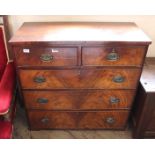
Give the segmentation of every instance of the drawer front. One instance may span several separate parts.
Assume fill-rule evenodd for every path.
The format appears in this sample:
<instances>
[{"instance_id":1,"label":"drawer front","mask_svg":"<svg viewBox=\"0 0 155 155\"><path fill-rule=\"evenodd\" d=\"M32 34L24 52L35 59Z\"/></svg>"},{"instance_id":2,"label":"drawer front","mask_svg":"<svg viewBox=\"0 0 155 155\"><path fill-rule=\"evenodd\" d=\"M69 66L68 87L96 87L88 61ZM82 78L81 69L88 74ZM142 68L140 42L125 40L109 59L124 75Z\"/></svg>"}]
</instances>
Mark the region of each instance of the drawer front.
<instances>
[{"instance_id":1,"label":"drawer front","mask_svg":"<svg viewBox=\"0 0 155 155\"><path fill-rule=\"evenodd\" d=\"M30 47L32 48L16 48L15 51L16 62L18 66L73 66L77 65L77 48L75 47L65 47L59 48L61 47L47 48L39 47L41 48Z\"/></svg>"},{"instance_id":2,"label":"drawer front","mask_svg":"<svg viewBox=\"0 0 155 155\"><path fill-rule=\"evenodd\" d=\"M28 115L30 122L31 129L51 129L49 128L58 129L75 129L77 125L77 113L71 112L58 112L42 111L30 111L29 110Z\"/></svg>"},{"instance_id":3,"label":"drawer front","mask_svg":"<svg viewBox=\"0 0 155 155\"><path fill-rule=\"evenodd\" d=\"M97 69L99 70L86 69L80 70L77 69L73 70L19 70L19 74L21 83L23 89L68 89L85 88L104 89L135 89L139 78L140 73L140 69Z\"/></svg>"},{"instance_id":4,"label":"drawer front","mask_svg":"<svg viewBox=\"0 0 155 155\"><path fill-rule=\"evenodd\" d=\"M80 112L78 126L79 129L124 129L127 121L129 112L127 111L108 111L104 112Z\"/></svg>"},{"instance_id":5,"label":"drawer front","mask_svg":"<svg viewBox=\"0 0 155 155\"><path fill-rule=\"evenodd\" d=\"M117 48L109 47L85 47L83 48L82 49L82 64L86 66L92 65L99 66L141 66L145 55L145 48L143 47L115 47Z\"/></svg>"},{"instance_id":6,"label":"drawer front","mask_svg":"<svg viewBox=\"0 0 155 155\"><path fill-rule=\"evenodd\" d=\"M131 106L133 98L135 91L133 90L100 90L92 91L88 90L86 91L23 91L25 101L27 110L28 109L32 109L49 110L89 110L94 109L98 110L105 109L129 109Z\"/></svg>"},{"instance_id":7,"label":"drawer front","mask_svg":"<svg viewBox=\"0 0 155 155\"><path fill-rule=\"evenodd\" d=\"M69 112L53 111L55 112L47 111L30 111L28 112L31 128L32 129L122 129L125 127L127 119L128 119L128 111L120 111L114 112L116 111L100 112Z\"/></svg>"}]
</instances>

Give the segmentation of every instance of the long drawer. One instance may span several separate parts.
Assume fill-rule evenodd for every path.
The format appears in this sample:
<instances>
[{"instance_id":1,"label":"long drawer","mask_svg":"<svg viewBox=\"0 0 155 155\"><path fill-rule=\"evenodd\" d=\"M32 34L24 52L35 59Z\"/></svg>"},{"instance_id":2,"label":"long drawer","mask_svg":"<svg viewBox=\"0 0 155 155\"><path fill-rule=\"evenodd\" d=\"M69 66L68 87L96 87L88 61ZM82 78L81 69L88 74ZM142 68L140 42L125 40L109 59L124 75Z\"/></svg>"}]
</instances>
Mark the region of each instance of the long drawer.
<instances>
[{"instance_id":1,"label":"long drawer","mask_svg":"<svg viewBox=\"0 0 155 155\"><path fill-rule=\"evenodd\" d=\"M23 48L16 48L15 51L16 51L15 54L16 62L17 66L71 66L76 66L77 64L77 48L75 47L27 47Z\"/></svg>"},{"instance_id":2,"label":"long drawer","mask_svg":"<svg viewBox=\"0 0 155 155\"><path fill-rule=\"evenodd\" d=\"M85 89L114 89L135 89L137 85L137 84L141 71L140 69L89 69L76 69L72 70L19 70L19 73L22 89L74 89L78 88Z\"/></svg>"},{"instance_id":3,"label":"long drawer","mask_svg":"<svg viewBox=\"0 0 155 155\"><path fill-rule=\"evenodd\" d=\"M82 50L82 64L85 66L141 66L143 62L143 59L145 55L145 48L143 47L108 47L105 46L101 47L83 47Z\"/></svg>"},{"instance_id":4,"label":"long drawer","mask_svg":"<svg viewBox=\"0 0 155 155\"><path fill-rule=\"evenodd\" d=\"M61 112L53 111L55 112L47 111L28 111L28 114L30 122L31 129L35 130L44 129L114 129L124 129L126 122L128 118L128 111L102 111L94 112L96 111L88 112Z\"/></svg>"},{"instance_id":5,"label":"long drawer","mask_svg":"<svg viewBox=\"0 0 155 155\"><path fill-rule=\"evenodd\" d=\"M133 90L94 90L96 91L90 90L85 91L79 90L77 91L23 91L26 107L28 109L52 110L91 110L96 109L94 110L111 109L129 109L131 106L133 99L135 91Z\"/></svg>"}]
</instances>

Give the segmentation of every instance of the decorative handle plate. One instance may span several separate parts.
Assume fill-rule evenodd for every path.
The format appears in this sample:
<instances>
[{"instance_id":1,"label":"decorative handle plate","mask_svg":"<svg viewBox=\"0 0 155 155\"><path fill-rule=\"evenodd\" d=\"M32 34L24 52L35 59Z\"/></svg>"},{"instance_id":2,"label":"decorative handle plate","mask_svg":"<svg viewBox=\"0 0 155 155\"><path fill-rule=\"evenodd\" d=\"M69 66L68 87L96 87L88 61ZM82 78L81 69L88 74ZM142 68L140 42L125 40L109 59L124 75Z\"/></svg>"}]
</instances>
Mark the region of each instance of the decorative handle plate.
<instances>
[{"instance_id":1,"label":"decorative handle plate","mask_svg":"<svg viewBox=\"0 0 155 155\"><path fill-rule=\"evenodd\" d=\"M119 83L120 83L124 82L125 78L121 76L115 76L113 79L114 82Z\"/></svg>"},{"instance_id":2,"label":"decorative handle plate","mask_svg":"<svg viewBox=\"0 0 155 155\"><path fill-rule=\"evenodd\" d=\"M34 82L38 83L42 83L46 81L46 79L42 76L38 76L34 78Z\"/></svg>"},{"instance_id":3,"label":"decorative handle plate","mask_svg":"<svg viewBox=\"0 0 155 155\"><path fill-rule=\"evenodd\" d=\"M115 97L110 97L110 103L113 104L118 104L120 101L120 99Z\"/></svg>"},{"instance_id":4,"label":"decorative handle plate","mask_svg":"<svg viewBox=\"0 0 155 155\"><path fill-rule=\"evenodd\" d=\"M50 54L42 54L40 58L43 62L48 62L52 61L54 57Z\"/></svg>"},{"instance_id":5,"label":"decorative handle plate","mask_svg":"<svg viewBox=\"0 0 155 155\"><path fill-rule=\"evenodd\" d=\"M106 122L109 124L111 124L115 123L115 119L112 117L108 117L107 119L106 117Z\"/></svg>"},{"instance_id":6,"label":"decorative handle plate","mask_svg":"<svg viewBox=\"0 0 155 155\"><path fill-rule=\"evenodd\" d=\"M46 124L49 122L49 119L45 117L46 118L42 118L41 121L41 123Z\"/></svg>"},{"instance_id":7,"label":"decorative handle plate","mask_svg":"<svg viewBox=\"0 0 155 155\"><path fill-rule=\"evenodd\" d=\"M48 99L46 98L38 98L37 101L39 104L47 104L48 103Z\"/></svg>"},{"instance_id":8,"label":"decorative handle plate","mask_svg":"<svg viewBox=\"0 0 155 155\"><path fill-rule=\"evenodd\" d=\"M107 55L106 59L109 61L117 61L119 58L118 52L117 54L116 51L114 49Z\"/></svg>"}]
</instances>

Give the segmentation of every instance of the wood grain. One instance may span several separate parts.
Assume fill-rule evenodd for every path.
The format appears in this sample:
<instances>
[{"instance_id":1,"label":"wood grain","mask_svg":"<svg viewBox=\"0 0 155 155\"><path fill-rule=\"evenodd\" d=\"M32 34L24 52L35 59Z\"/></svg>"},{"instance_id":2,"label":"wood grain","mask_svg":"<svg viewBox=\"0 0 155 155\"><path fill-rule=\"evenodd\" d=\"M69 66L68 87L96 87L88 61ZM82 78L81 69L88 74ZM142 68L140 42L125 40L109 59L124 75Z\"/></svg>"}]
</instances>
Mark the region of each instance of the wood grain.
<instances>
[{"instance_id":1,"label":"wood grain","mask_svg":"<svg viewBox=\"0 0 155 155\"><path fill-rule=\"evenodd\" d=\"M119 129L124 129L128 118L128 111L109 111L103 112L104 111L93 112L95 111L89 112L61 112L53 111L55 112L47 111L29 111L28 113L32 130L47 129L114 129L112 128ZM109 123L108 124L107 119L110 118L114 119L114 121L113 123ZM42 121L46 119L48 121Z\"/></svg>"},{"instance_id":2,"label":"wood grain","mask_svg":"<svg viewBox=\"0 0 155 155\"><path fill-rule=\"evenodd\" d=\"M31 47L27 46L29 47L18 48L20 47L14 48L14 49L16 53L15 54L16 62L18 66L71 66L76 66L77 64L77 48L75 47L38 47ZM42 55L48 55L52 57L52 60L48 61L43 61L41 58ZM23 51L24 49L28 49L29 51L29 53L24 53Z\"/></svg>"},{"instance_id":3,"label":"wood grain","mask_svg":"<svg viewBox=\"0 0 155 155\"><path fill-rule=\"evenodd\" d=\"M94 90L96 91L89 90L85 91L79 90L77 91L23 91L25 102L27 109L31 109L50 110L91 110L96 109L94 110L113 109L130 109L135 91L133 90ZM119 102L114 103L110 102L111 97L119 99ZM40 103L39 104L38 99L43 99L41 98L48 100L48 102Z\"/></svg>"},{"instance_id":4,"label":"wood grain","mask_svg":"<svg viewBox=\"0 0 155 155\"><path fill-rule=\"evenodd\" d=\"M82 64L85 66L89 66L93 65L98 66L141 66L143 61L143 58L145 54L145 48L143 47L118 47L112 46L114 47L108 47L105 46L101 47L86 47L82 48ZM113 51L118 54L118 59L113 61L111 61L107 59L108 55L109 54L113 52Z\"/></svg>"},{"instance_id":5,"label":"wood grain","mask_svg":"<svg viewBox=\"0 0 155 155\"><path fill-rule=\"evenodd\" d=\"M135 89L139 78L140 73L140 69L100 69L96 70L90 69L86 69L76 70L78 69L72 70L67 70L63 69L65 70L19 70L19 74L21 83L23 89L67 89L80 88L84 89L88 88L99 89ZM117 76L121 76L124 78L124 82L120 83L114 82L113 79ZM34 78L36 78L37 77L41 77L45 78L45 82L39 83L34 82Z\"/></svg>"},{"instance_id":6,"label":"wood grain","mask_svg":"<svg viewBox=\"0 0 155 155\"><path fill-rule=\"evenodd\" d=\"M28 115L30 121L31 129L51 129L49 128L57 129L61 129L66 128L75 129L77 125L77 113L72 112L66 113L68 112L57 112L41 111L30 111L29 110ZM43 122L43 120L44 120L47 119L47 121Z\"/></svg>"},{"instance_id":7,"label":"wood grain","mask_svg":"<svg viewBox=\"0 0 155 155\"><path fill-rule=\"evenodd\" d=\"M151 41L140 28L139 29L135 23L111 22L73 22L41 22L30 22L28 23L24 23L21 27L12 38L11 37L10 43L15 44L19 43L34 42L34 43L41 42L51 43L54 42L79 42L83 41L85 42L89 41L94 42L94 41L99 42L105 42L103 43L109 42L113 43L115 42L124 43L128 42L129 43L134 43L136 42L140 44L149 44L152 42Z\"/></svg>"},{"instance_id":8,"label":"wood grain","mask_svg":"<svg viewBox=\"0 0 155 155\"><path fill-rule=\"evenodd\" d=\"M124 129L127 121L129 112L127 111L107 111L105 112L83 112L85 113L80 112L79 120L78 124L78 128L81 129L112 129L112 128L119 129ZM108 123L107 119L108 119L111 118L115 121L112 123Z\"/></svg>"}]
</instances>

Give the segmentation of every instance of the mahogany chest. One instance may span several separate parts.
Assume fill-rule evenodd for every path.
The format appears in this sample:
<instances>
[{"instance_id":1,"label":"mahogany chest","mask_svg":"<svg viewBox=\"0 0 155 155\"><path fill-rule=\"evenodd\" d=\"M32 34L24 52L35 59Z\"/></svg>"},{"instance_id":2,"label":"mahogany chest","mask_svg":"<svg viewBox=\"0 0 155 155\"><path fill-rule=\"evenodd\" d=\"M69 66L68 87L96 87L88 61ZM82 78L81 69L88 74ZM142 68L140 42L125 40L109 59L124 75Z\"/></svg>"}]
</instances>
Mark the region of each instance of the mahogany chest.
<instances>
[{"instance_id":1,"label":"mahogany chest","mask_svg":"<svg viewBox=\"0 0 155 155\"><path fill-rule=\"evenodd\" d=\"M24 101L31 130L50 129L124 129L127 123L130 112L141 73L144 59L149 45L151 42L149 38L133 23L83 23L77 22L73 23L69 22L61 23L54 22L52 23L24 23L12 38L10 41L13 47L14 57L19 83L20 94Z\"/></svg>"},{"instance_id":2,"label":"mahogany chest","mask_svg":"<svg viewBox=\"0 0 155 155\"><path fill-rule=\"evenodd\" d=\"M133 111L133 124L134 122L133 137L136 138L148 138L155 137L155 58L147 58L145 63L144 67L140 81L137 93L135 100Z\"/></svg>"}]
</instances>

